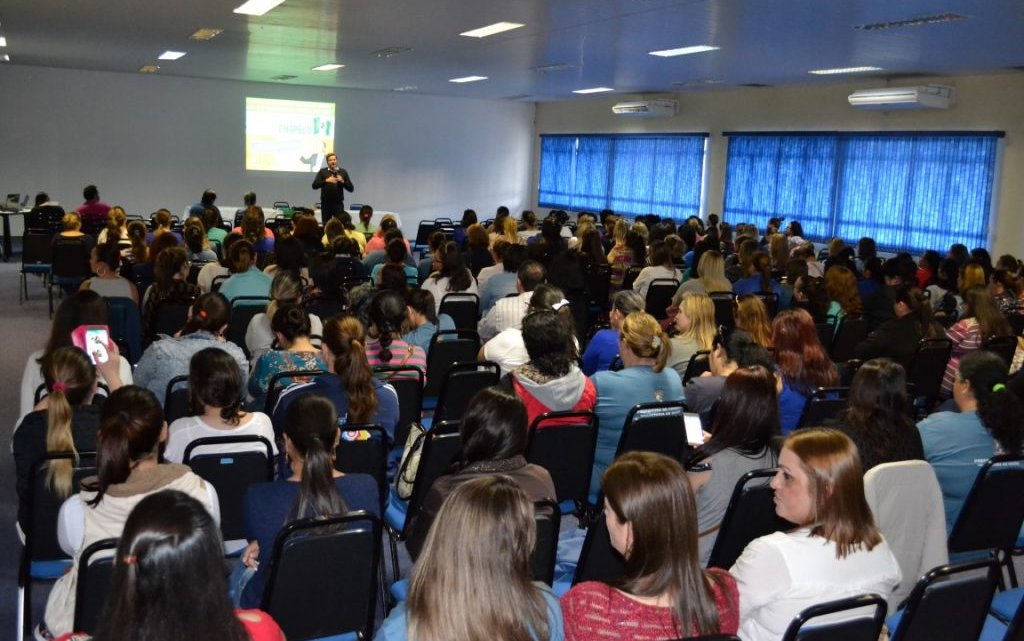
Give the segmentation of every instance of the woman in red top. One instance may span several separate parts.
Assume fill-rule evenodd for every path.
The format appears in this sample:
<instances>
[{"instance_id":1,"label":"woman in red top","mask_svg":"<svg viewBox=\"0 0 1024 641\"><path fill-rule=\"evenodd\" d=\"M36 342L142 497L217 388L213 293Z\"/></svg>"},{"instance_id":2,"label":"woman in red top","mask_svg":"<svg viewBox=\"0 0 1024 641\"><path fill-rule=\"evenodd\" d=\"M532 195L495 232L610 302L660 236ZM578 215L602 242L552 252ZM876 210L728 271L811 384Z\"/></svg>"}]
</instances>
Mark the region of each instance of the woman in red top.
<instances>
[{"instance_id":1,"label":"woman in red top","mask_svg":"<svg viewBox=\"0 0 1024 641\"><path fill-rule=\"evenodd\" d=\"M686 474L679 463L663 455L647 452L630 452L620 457L603 474L601 486L605 497L604 512L612 546L625 557L625 573L611 585L594 581L577 584L561 598L566 641L586 641L616 638L638 641L654 641L702 635L735 634L738 626L738 594L735 580L722 569L702 570L698 560L695 501Z\"/></svg>"}]
</instances>

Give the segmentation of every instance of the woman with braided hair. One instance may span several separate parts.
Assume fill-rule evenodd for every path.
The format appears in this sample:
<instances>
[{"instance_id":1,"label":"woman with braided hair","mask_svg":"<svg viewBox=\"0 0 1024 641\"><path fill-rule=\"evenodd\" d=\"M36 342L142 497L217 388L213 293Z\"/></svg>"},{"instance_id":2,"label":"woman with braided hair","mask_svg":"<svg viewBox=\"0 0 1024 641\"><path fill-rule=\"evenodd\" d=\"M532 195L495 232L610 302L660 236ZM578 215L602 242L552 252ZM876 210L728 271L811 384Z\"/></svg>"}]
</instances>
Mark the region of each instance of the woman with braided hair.
<instances>
[{"instance_id":1,"label":"woman with braided hair","mask_svg":"<svg viewBox=\"0 0 1024 641\"><path fill-rule=\"evenodd\" d=\"M366 345L366 356L370 367L381 365L416 367L426 373L426 355L421 347L410 344L402 339L402 328L407 316L405 299L400 293L390 290L383 290L374 295L370 303L368 312L370 323L368 330L370 338Z\"/></svg>"}]
</instances>

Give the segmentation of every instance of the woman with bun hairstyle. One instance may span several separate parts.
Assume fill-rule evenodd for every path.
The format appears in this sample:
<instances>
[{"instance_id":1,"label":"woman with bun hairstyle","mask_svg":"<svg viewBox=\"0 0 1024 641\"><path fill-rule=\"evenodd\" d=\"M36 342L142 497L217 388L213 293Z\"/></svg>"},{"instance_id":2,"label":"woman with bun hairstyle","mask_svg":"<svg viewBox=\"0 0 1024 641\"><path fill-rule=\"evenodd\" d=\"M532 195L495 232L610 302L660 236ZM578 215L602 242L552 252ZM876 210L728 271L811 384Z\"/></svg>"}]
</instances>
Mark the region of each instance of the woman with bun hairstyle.
<instances>
[{"instance_id":1,"label":"woman with bun hairstyle","mask_svg":"<svg viewBox=\"0 0 1024 641\"><path fill-rule=\"evenodd\" d=\"M83 480L81 492L70 497L60 509L57 535L62 547L74 560L73 568L56 581L47 601L45 618L37 635L43 638L55 637L72 631L79 553L94 542L109 538L119 538L130 511L146 496L167 489L181 491L198 500L219 522L219 505L215 490L184 465L159 463L159 451L167 436L167 426L160 403L150 391L135 386L125 386L112 393L103 409L97 438L96 457L97 475Z\"/></svg>"},{"instance_id":2,"label":"woman with bun hairstyle","mask_svg":"<svg viewBox=\"0 0 1024 641\"><path fill-rule=\"evenodd\" d=\"M373 295L369 305L368 312L370 323L368 330L369 340L366 344L366 357L370 367L381 365L408 367L414 367L426 372L426 356L422 347L406 342L402 337L402 330L407 318L406 300L401 293L391 290L382 290Z\"/></svg>"},{"instance_id":3,"label":"woman with bun hairstyle","mask_svg":"<svg viewBox=\"0 0 1024 641\"><path fill-rule=\"evenodd\" d=\"M982 349L968 353L960 360L953 387L953 398L958 410L933 413L917 424L925 456L935 471L942 491L946 514L947 531L951 531L966 497L976 478L980 464L998 453L1017 454L1021 452L1024 435L1020 422L1024 412L1024 402L1006 385L1008 377L1006 363L996 354Z\"/></svg>"},{"instance_id":4,"label":"woman with bun hairstyle","mask_svg":"<svg viewBox=\"0 0 1024 641\"><path fill-rule=\"evenodd\" d=\"M147 341L155 338L154 326L158 307L163 303L187 304L193 301L200 293L197 286L186 281L190 268L185 249L181 247L175 246L163 250L156 257L154 271L155 281L145 290L143 298L141 323L142 335Z\"/></svg>"},{"instance_id":5,"label":"woman with bun hairstyle","mask_svg":"<svg viewBox=\"0 0 1024 641\"><path fill-rule=\"evenodd\" d=\"M254 408L260 408L264 406L272 377L283 372L307 370L326 370L326 365L321 356L320 349L311 342L311 326L310 317L302 307L293 303L283 305L275 310L271 324L279 348L264 352L255 362L248 384L248 391ZM297 380L293 378L287 378L280 381L281 385L286 386Z\"/></svg>"},{"instance_id":6,"label":"woman with bun hairstyle","mask_svg":"<svg viewBox=\"0 0 1024 641\"><path fill-rule=\"evenodd\" d=\"M342 437L339 428L339 415L331 400L319 394L302 394L286 407L284 445L291 474L286 480L254 484L247 489L245 501L246 531L249 544L242 553L240 569L234 578L235 593L242 607L255 607L260 603L266 578L270 568L274 542L280 530L289 523L304 518L340 515L351 511L364 510L380 518L380 501L376 481L368 474L346 474L334 469L335 450Z\"/></svg>"},{"instance_id":7,"label":"woman with bun hairstyle","mask_svg":"<svg viewBox=\"0 0 1024 641\"><path fill-rule=\"evenodd\" d=\"M228 596L228 589L223 570L223 544L218 526L201 502L179 491L165 490L143 498L128 517L114 557L113 574L106 606L90 641L145 641L151 639L189 639L193 641L284 641L284 633L267 613L257 610L234 610ZM89 637L68 634L59 641L86 641Z\"/></svg>"},{"instance_id":8,"label":"woman with bun hairstyle","mask_svg":"<svg viewBox=\"0 0 1024 641\"><path fill-rule=\"evenodd\" d=\"M655 319L645 312L633 312L624 319L619 338L619 352L623 365L623 370L598 372L592 378L597 394L596 413L599 419L599 429L592 476L590 499L596 501L602 474L613 459L629 411L635 404L644 403L683 400L682 381L674 369L664 367L671 354L671 341Z\"/></svg>"},{"instance_id":9,"label":"woman with bun hairstyle","mask_svg":"<svg viewBox=\"0 0 1024 641\"><path fill-rule=\"evenodd\" d=\"M249 240L239 240L230 246L227 251L227 261L231 276L223 282L219 291L230 301L237 297L246 296L269 297L273 278L257 267L257 251Z\"/></svg>"},{"instance_id":10,"label":"woman with bun hairstyle","mask_svg":"<svg viewBox=\"0 0 1024 641\"><path fill-rule=\"evenodd\" d=\"M791 309L780 312L773 321L772 334L777 371L782 377L783 387L779 395L780 415L782 433L787 434L796 428L808 397L817 387L832 387L839 384L838 371L820 341L813 321L809 313L802 309Z\"/></svg>"},{"instance_id":11,"label":"woman with bun hairstyle","mask_svg":"<svg viewBox=\"0 0 1024 641\"><path fill-rule=\"evenodd\" d=\"M270 301L265 312L257 314L252 318L246 330L245 343L254 362L266 352L270 350L277 337L272 327L272 323L278 309L287 304L302 305L304 293L302 280L290 272L283 271L275 274L272 281L270 291ZM317 315L308 314L310 338L315 337L314 344L319 345L319 339L323 331L322 321Z\"/></svg>"},{"instance_id":12,"label":"woman with bun hairstyle","mask_svg":"<svg viewBox=\"0 0 1024 641\"><path fill-rule=\"evenodd\" d=\"M217 261L217 256L215 251L211 248L210 241L207 235L207 231L200 219L196 217L187 219L184 225L183 232L188 260L193 263L204 263Z\"/></svg>"},{"instance_id":13,"label":"woman with bun hairstyle","mask_svg":"<svg viewBox=\"0 0 1024 641\"><path fill-rule=\"evenodd\" d=\"M135 382L153 392L159 400L164 398L168 382L177 375L188 375L192 355L208 347L216 347L230 354L239 365L244 383L248 370L248 362L241 348L224 339L230 312L230 305L221 293L209 293L198 296L189 309L186 324L175 337L167 336L152 343L144 352L135 370Z\"/></svg>"},{"instance_id":14,"label":"woman with bun hairstyle","mask_svg":"<svg viewBox=\"0 0 1024 641\"><path fill-rule=\"evenodd\" d=\"M624 575L609 584L593 581L577 584L561 598L567 641L591 641L599 639L675 639L700 635L735 634L738 624L739 603L735 580L723 569L704 570L698 557L695 501L687 476L678 462L663 455L650 452L628 452L615 461L603 474L601 486L604 496L604 516L612 547L625 558Z\"/></svg>"},{"instance_id":15,"label":"woman with bun hairstyle","mask_svg":"<svg viewBox=\"0 0 1024 641\"><path fill-rule=\"evenodd\" d=\"M531 581L530 557L536 544L534 508L527 494L511 479L498 475L489 475L467 481L454 489L442 506L412 572L408 599L392 611L374 637L374 641L450 641L454 639L500 639L504 641L561 641L565 638L560 606L547 585Z\"/></svg>"}]
</instances>

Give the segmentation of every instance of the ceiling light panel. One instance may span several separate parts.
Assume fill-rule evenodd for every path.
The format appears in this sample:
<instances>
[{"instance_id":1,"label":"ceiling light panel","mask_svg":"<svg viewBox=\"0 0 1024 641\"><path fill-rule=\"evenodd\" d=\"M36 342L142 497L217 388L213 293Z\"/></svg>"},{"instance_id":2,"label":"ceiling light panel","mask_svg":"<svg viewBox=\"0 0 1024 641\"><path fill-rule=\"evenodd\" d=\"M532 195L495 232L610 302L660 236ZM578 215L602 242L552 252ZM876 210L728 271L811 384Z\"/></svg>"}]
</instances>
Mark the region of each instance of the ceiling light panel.
<instances>
[{"instance_id":1,"label":"ceiling light panel","mask_svg":"<svg viewBox=\"0 0 1024 641\"><path fill-rule=\"evenodd\" d=\"M851 74L867 72L871 72L882 71L883 69L879 67L869 66L861 66L859 67L838 68L828 69L820 69L807 71L809 74L818 75L828 75Z\"/></svg>"},{"instance_id":2,"label":"ceiling light panel","mask_svg":"<svg viewBox=\"0 0 1024 641\"><path fill-rule=\"evenodd\" d=\"M236 13L257 16L261 16L283 3L284 0L249 0L232 11Z\"/></svg>"},{"instance_id":3,"label":"ceiling light panel","mask_svg":"<svg viewBox=\"0 0 1024 641\"><path fill-rule=\"evenodd\" d=\"M344 67L344 64L332 63L327 63L312 68L312 71L331 71L339 69Z\"/></svg>"},{"instance_id":4,"label":"ceiling light panel","mask_svg":"<svg viewBox=\"0 0 1024 641\"><path fill-rule=\"evenodd\" d=\"M611 92L615 90L613 88L605 87L595 87L583 89L575 90L574 89L573 93L578 94L587 94L600 93Z\"/></svg>"},{"instance_id":5,"label":"ceiling light panel","mask_svg":"<svg viewBox=\"0 0 1024 641\"><path fill-rule=\"evenodd\" d=\"M186 52L167 50L161 54L158 58L160 60L167 60L171 61L180 59L186 55Z\"/></svg>"},{"instance_id":6,"label":"ceiling light panel","mask_svg":"<svg viewBox=\"0 0 1024 641\"><path fill-rule=\"evenodd\" d=\"M718 46L704 45L697 45L671 49L648 52L650 55L662 57L671 57L701 53L720 50Z\"/></svg>"},{"instance_id":7,"label":"ceiling light panel","mask_svg":"<svg viewBox=\"0 0 1024 641\"><path fill-rule=\"evenodd\" d=\"M465 76L467 77L454 78L449 80L449 82L454 83L467 83L481 81L489 79L485 76Z\"/></svg>"},{"instance_id":8,"label":"ceiling light panel","mask_svg":"<svg viewBox=\"0 0 1024 641\"><path fill-rule=\"evenodd\" d=\"M487 26L460 33L461 36L480 38L486 37L511 30L523 27L523 23L503 22L499 22Z\"/></svg>"},{"instance_id":9,"label":"ceiling light panel","mask_svg":"<svg viewBox=\"0 0 1024 641\"><path fill-rule=\"evenodd\" d=\"M0 47L5 47L7 46L7 42L5 37L0 36Z\"/></svg>"}]
</instances>

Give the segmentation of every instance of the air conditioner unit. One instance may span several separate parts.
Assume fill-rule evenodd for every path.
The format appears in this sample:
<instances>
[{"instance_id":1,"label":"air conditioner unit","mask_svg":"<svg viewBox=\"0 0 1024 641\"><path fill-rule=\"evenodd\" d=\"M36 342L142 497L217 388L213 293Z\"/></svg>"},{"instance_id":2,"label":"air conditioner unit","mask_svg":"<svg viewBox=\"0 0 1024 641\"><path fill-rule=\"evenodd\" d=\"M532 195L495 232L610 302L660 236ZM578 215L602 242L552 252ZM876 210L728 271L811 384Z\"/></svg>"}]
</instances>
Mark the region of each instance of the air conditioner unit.
<instances>
[{"instance_id":1,"label":"air conditioner unit","mask_svg":"<svg viewBox=\"0 0 1024 641\"><path fill-rule=\"evenodd\" d=\"M848 98L850 104L856 108L882 110L909 109L949 109L954 103L954 91L952 87L939 85L924 85L922 86L881 88L855 91Z\"/></svg>"},{"instance_id":2,"label":"air conditioner unit","mask_svg":"<svg viewBox=\"0 0 1024 641\"><path fill-rule=\"evenodd\" d=\"M671 117L676 115L677 101L671 100L645 100L647 101L627 102L617 103L611 108L614 114L619 115L650 118L658 118Z\"/></svg>"}]
</instances>

